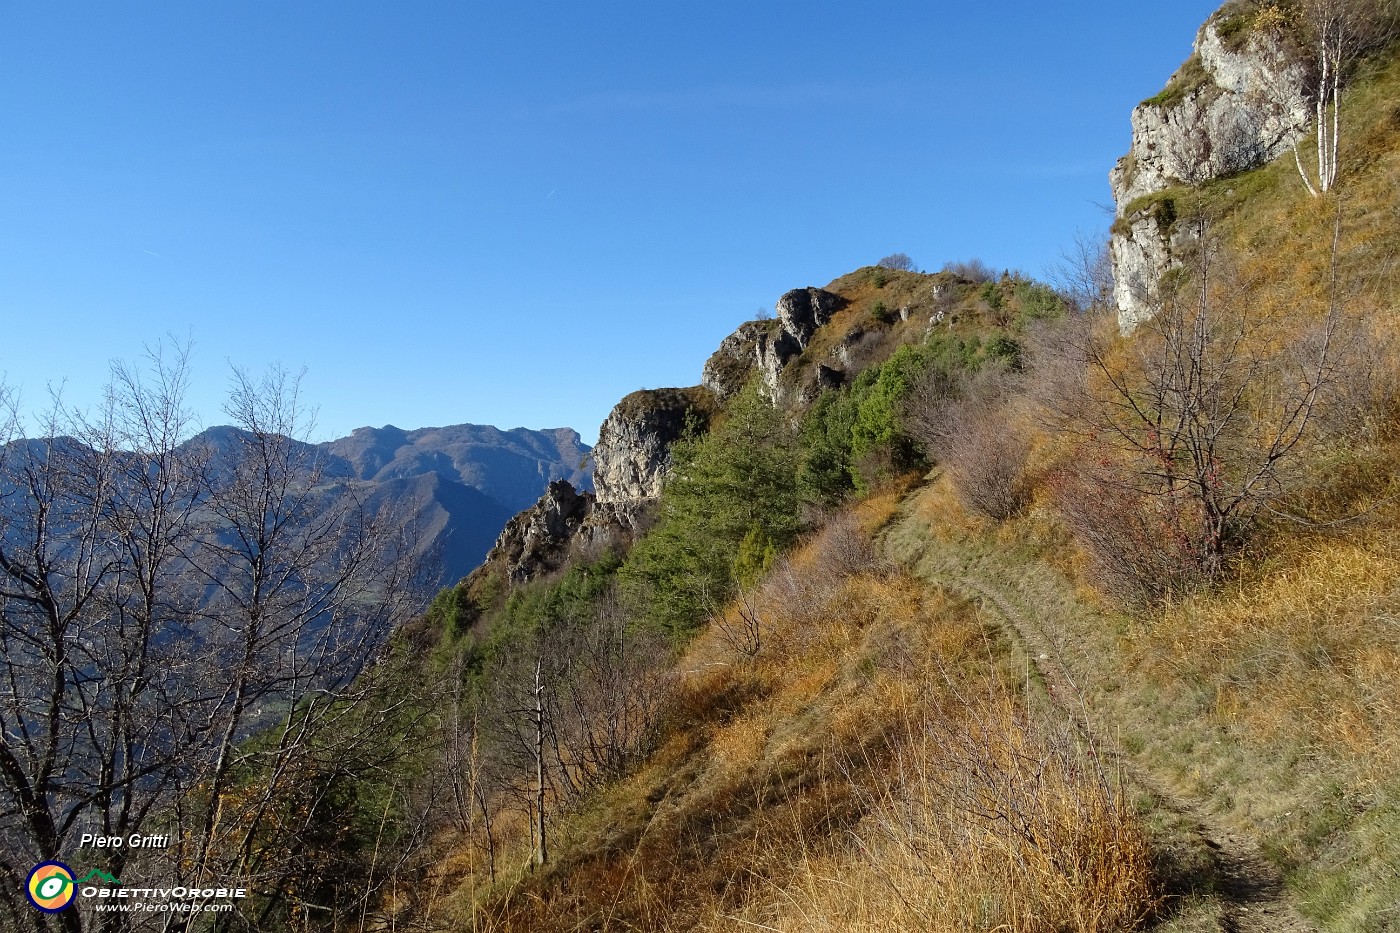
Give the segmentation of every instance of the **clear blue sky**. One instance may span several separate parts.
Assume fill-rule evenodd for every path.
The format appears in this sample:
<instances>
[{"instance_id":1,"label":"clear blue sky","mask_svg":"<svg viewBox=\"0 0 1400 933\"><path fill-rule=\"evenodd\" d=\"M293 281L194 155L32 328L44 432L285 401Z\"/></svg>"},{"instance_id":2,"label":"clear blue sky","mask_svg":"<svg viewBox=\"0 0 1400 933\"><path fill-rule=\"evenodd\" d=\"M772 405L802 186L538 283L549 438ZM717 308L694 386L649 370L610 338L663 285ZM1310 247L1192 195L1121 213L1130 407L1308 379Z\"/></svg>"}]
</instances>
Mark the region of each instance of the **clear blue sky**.
<instances>
[{"instance_id":1,"label":"clear blue sky","mask_svg":"<svg viewBox=\"0 0 1400 933\"><path fill-rule=\"evenodd\" d=\"M218 424L229 362L257 370L272 362L307 368L306 392L320 409L318 437L340 436L361 425L574 426L590 440L615 400L638 387L694 384L717 341L789 288L822 283L899 250L929 269L969 256L1042 275L1079 231L1106 228L1107 170L1128 145L1130 107L1160 89L1215 3L875 3L823 2L594 3L370 2L339 0L78 3L0 0L0 369L33 407L62 379L71 402L94 403L112 357L131 358L166 333L193 334L197 377L192 402L206 425Z\"/></svg>"}]
</instances>

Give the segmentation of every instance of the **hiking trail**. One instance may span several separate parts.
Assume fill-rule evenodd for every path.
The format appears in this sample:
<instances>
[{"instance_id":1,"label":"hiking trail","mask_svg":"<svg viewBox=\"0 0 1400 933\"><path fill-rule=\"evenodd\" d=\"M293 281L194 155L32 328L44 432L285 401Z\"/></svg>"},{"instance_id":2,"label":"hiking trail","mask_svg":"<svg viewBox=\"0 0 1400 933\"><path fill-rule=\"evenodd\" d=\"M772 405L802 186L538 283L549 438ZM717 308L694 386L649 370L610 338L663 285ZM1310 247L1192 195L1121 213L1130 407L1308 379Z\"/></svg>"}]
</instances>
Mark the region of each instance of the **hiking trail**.
<instances>
[{"instance_id":1,"label":"hiking trail","mask_svg":"<svg viewBox=\"0 0 1400 933\"><path fill-rule=\"evenodd\" d=\"M968 599L1014 642L1040 677L1049 701L1103 757L1120 767L1128 782L1153 795L1163 807L1182 819L1209 850L1214 875L1213 894L1220 904L1219 928L1225 933L1316 933L1316 928L1302 918L1288 897L1280 872L1262 856L1258 842L1246 833L1230 827L1202 800L1175 790L1145 762L1125 752L1113 738L1111 723L1102 720L1063 658L1071 656L1068 629L1057 621L1057 613L1069 610L1087 611L1068 594L1060 593L1057 599L1031 602L1028 586L996 580L979 570L977 557L959 552L957 545L942 542L921 528L906 509L885 531L885 546L890 555L928 583ZM1036 582L1044 584L1047 571Z\"/></svg>"}]
</instances>

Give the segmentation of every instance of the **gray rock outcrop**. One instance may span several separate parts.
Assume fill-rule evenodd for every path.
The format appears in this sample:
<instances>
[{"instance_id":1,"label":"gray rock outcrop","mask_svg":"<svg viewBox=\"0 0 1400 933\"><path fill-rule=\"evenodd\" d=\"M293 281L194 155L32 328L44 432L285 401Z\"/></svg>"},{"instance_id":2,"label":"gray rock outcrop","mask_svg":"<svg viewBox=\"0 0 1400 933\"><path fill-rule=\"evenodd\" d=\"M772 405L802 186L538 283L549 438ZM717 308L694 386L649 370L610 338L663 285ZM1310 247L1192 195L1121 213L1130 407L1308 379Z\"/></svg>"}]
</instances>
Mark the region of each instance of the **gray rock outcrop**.
<instances>
[{"instance_id":1,"label":"gray rock outcrop","mask_svg":"<svg viewBox=\"0 0 1400 933\"><path fill-rule=\"evenodd\" d=\"M794 289L781 296L776 306L777 318L783 331L794 339L800 348L805 348L818 328L829 322L833 314L845 305L846 301L840 296L819 288L810 287L802 289Z\"/></svg>"},{"instance_id":2,"label":"gray rock outcrop","mask_svg":"<svg viewBox=\"0 0 1400 933\"><path fill-rule=\"evenodd\" d=\"M599 502L629 508L654 500L660 495L662 481L670 467L671 447L693 424L697 430L705 430L715 409L713 394L703 386L683 389L640 390L625 397L611 412L600 428L598 442L593 451L595 488Z\"/></svg>"},{"instance_id":3,"label":"gray rock outcrop","mask_svg":"<svg viewBox=\"0 0 1400 933\"><path fill-rule=\"evenodd\" d=\"M623 398L600 427L598 444L592 449L595 493L577 491L567 480L551 482L543 497L508 521L484 563L473 575L502 572L510 584L520 584L546 576L577 560L592 560L608 549L626 548L652 519L665 475L671 466L671 447L692 427L703 432L715 410L714 395L706 388L640 390Z\"/></svg>"},{"instance_id":4,"label":"gray rock outcrop","mask_svg":"<svg viewBox=\"0 0 1400 933\"><path fill-rule=\"evenodd\" d=\"M560 480L551 483L536 504L518 514L507 523L487 558L487 564L503 565L509 582L516 584L526 582L558 569L568 555L570 543L589 516L594 504L592 494L578 493L570 483Z\"/></svg>"},{"instance_id":5,"label":"gray rock outcrop","mask_svg":"<svg viewBox=\"0 0 1400 933\"><path fill-rule=\"evenodd\" d=\"M724 402L742 389L757 366L759 341L772 335L781 325L773 320L756 320L744 323L722 341L717 349L707 360L702 371L701 385L711 391L719 401Z\"/></svg>"},{"instance_id":6,"label":"gray rock outcrop","mask_svg":"<svg viewBox=\"0 0 1400 933\"><path fill-rule=\"evenodd\" d=\"M789 363L806 349L817 330L830 321L833 315L848 304L844 297L820 288L808 287L789 291L780 297L775 307L776 319L745 322L725 339L706 362L701 384L712 391L720 401L727 400L747 382L755 370L759 372L763 389L768 398L776 403L787 401L779 378Z\"/></svg>"},{"instance_id":7,"label":"gray rock outcrop","mask_svg":"<svg viewBox=\"0 0 1400 933\"><path fill-rule=\"evenodd\" d=\"M620 400L600 427L597 443L592 449L594 493L580 493L567 481L552 482L540 500L511 519L477 574L489 574L499 567L512 585L526 582L556 571L575 558L589 560L606 549L626 547L654 518L664 479L672 467L672 448L688 431L705 432L722 401L737 393L758 369L770 394L776 401L782 369L807 347L816 331L847 303L837 294L816 288L790 290L778 301L776 319L744 323L724 341L706 363L701 386L639 390ZM841 385L845 377L843 371L819 364L812 392Z\"/></svg>"},{"instance_id":8,"label":"gray rock outcrop","mask_svg":"<svg viewBox=\"0 0 1400 933\"><path fill-rule=\"evenodd\" d=\"M840 296L819 288L810 287L788 291L780 298L776 306L778 327L758 339L755 351L764 389L769 398L780 405L784 400L780 376L789 363L806 349L817 329L829 322L834 314L846 305L846 301Z\"/></svg>"},{"instance_id":9,"label":"gray rock outcrop","mask_svg":"<svg viewBox=\"0 0 1400 933\"><path fill-rule=\"evenodd\" d=\"M1306 130L1309 119L1307 73L1281 29L1258 20L1257 15L1234 4L1221 9L1199 30L1190 59L1174 74L1161 93L1137 106L1132 113L1132 147L1109 174L1118 216L1111 243L1120 326L1126 331L1151 315L1156 284L1174 262L1175 249L1188 234L1174 229L1175 215L1150 203L1148 196L1182 185L1193 185L1257 167L1289 151Z\"/></svg>"}]
</instances>

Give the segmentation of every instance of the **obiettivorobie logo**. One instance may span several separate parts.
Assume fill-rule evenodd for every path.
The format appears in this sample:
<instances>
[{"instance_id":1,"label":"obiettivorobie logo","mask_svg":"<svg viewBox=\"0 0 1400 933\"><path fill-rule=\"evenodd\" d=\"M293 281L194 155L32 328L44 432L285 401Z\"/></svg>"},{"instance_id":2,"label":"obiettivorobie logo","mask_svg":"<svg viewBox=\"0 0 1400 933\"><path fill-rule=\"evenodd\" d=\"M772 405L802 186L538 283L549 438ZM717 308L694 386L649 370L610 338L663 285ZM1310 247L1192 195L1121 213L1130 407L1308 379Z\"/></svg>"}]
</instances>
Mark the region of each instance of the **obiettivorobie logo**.
<instances>
[{"instance_id":1,"label":"obiettivorobie logo","mask_svg":"<svg viewBox=\"0 0 1400 933\"><path fill-rule=\"evenodd\" d=\"M95 879L102 881L108 884L120 886L122 882L111 875L98 869L93 869L85 876L76 882L77 885L81 885L86 884Z\"/></svg>"},{"instance_id":2,"label":"obiettivorobie logo","mask_svg":"<svg viewBox=\"0 0 1400 933\"><path fill-rule=\"evenodd\" d=\"M64 863L53 861L38 864L31 870L26 883L26 893L33 906L40 911L48 913L56 913L68 907L74 899L76 892L76 885L72 871Z\"/></svg>"},{"instance_id":3,"label":"obiettivorobie logo","mask_svg":"<svg viewBox=\"0 0 1400 933\"><path fill-rule=\"evenodd\" d=\"M34 867L27 880L26 893L33 906L43 912L56 913L65 909L71 905L79 887L95 880L99 880L107 884L120 886L121 882L110 874L94 868L80 879L75 880L71 869L62 862L44 862Z\"/></svg>"},{"instance_id":4,"label":"obiettivorobie logo","mask_svg":"<svg viewBox=\"0 0 1400 933\"><path fill-rule=\"evenodd\" d=\"M26 882L26 893L32 905L38 910L48 913L57 913L71 906L76 897L95 898L99 906L94 909L184 912L216 912L233 910L233 901L248 897L247 888L228 886L125 887L119 879L104 871L94 868L81 878L75 880L73 871L63 862L51 861L34 866Z\"/></svg>"}]
</instances>

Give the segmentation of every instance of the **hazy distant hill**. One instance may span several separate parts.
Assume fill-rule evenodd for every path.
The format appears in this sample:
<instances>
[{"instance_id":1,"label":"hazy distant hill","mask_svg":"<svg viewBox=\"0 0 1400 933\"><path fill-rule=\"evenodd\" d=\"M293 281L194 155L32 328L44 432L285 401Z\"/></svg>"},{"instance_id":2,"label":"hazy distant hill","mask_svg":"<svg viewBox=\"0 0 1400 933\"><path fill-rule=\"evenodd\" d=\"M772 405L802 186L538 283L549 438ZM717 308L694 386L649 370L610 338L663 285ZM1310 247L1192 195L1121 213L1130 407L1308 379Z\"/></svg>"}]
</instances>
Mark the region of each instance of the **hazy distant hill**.
<instances>
[{"instance_id":1,"label":"hazy distant hill","mask_svg":"<svg viewBox=\"0 0 1400 933\"><path fill-rule=\"evenodd\" d=\"M505 431L489 425L464 424L404 431L394 426L357 428L351 435L323 445L330 453L345 461L354 478L379 482L434 473L449 481L471 487L503 505L510 516L534 503L552 480L565 479L578 489L591 489L591 477L584 464L590 449L572 428L560 428L535 431L521 428Z\"/></svg>"},{"instance_id":2,"label":"hazy distant hill","mask_svg":"<svg viewBox=\"0 0 1400 933\"><path fill-rule=\"evenodd\" d=\"M536 431L518 427L504 431L488 424L462 424L406 430L387 424L383 427L358 427L348 436L320 445L330 458L325 470L328 477L369 485L368 501L375 510L396 506L411 523L422 553L438 562L434 582L446 587L480 564L511 516L533 503L553 480L566 479L579 489L593 489L587 463L589 448L570 426Z\"/></svg>"},{"instance_id":3,"label":"hazy distant hill","mask_svg":"<svg viewBox=\"0 0 1400 933\"><path fill-rule=\"evenodd\" d=\"M560 428L537 431L520 428L503 431L491 426L465 424L407 431L392 426L356 429L349 437L306 447L300 462L319 460L320 482L316 493L329 503L351 491L376 513L392 509L407 523L417 554L429 560L425 582L433 588L455 582L481 563L508 520L539 497L553 480L566 479L581 490L593 488L586 464L590 449L573 429ZM216 425L186 443L204 448L212 456L204 468L215 473L230 469L244 434L235 427ZM44 441L17 441L33 456L44 457Z\"/></svg>"},{"instance_id":4,"label":"hazy distant hill","mask_svg":"<svg viewBox=\"0 0 1400 933\"><path fill-rule=\"evenodd\" d=\"M509 518L535 501L553 480L566 479L579 489L593 488L586 462L590 449L569 427L535 431L522 428L503 430L487 425L465 424L405 430L392 426L358 428L349 436L320 445L331 458L326 465L326 478L348 480L369 486L368 501L376 507L396 505L411 523L422 554L437 562L433 581L444 586L458 580L480 564Z\"/></svg>"}]
</instances>

